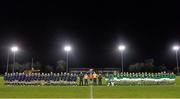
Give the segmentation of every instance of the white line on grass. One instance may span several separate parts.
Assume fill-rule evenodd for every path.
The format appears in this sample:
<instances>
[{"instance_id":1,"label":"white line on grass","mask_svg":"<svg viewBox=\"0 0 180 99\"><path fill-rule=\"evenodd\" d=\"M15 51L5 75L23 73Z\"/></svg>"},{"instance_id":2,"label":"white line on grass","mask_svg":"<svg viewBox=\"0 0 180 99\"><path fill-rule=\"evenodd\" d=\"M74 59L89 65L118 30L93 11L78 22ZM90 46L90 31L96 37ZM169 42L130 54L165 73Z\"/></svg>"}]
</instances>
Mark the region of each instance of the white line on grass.
<instances>
[{"instance_id":1,"label":"white line on grass","mask_svg":"<svg viewBox=\"0 0 180 99\"><path fill-rule=\"evenodd\" d=\"M94 86L90 85L90 99L93 99L93 87Z\"/></svg>"}]
</instances>

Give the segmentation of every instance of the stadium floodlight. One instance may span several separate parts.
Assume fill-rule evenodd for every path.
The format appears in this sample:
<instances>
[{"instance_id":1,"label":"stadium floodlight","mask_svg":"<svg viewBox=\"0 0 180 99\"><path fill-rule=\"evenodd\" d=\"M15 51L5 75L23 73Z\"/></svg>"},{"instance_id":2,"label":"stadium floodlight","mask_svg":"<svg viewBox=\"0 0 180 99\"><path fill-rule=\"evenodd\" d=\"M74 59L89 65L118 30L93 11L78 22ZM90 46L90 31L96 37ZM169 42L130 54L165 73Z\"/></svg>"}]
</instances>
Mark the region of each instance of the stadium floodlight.
<instances>
[{"instance_id":1,"label":"stadium floodlight","mask_svg":"<svg viewBox=\"0 0 180 99\"><path fill-rule=\"evenodd\" d=\"M126 45L121 45L117 48L121 51L124 51L126 47L124 46Z\"/></svg>"},{"instance_id":2,"label":"stadium floodlight","mask_svg":"<svg viewBox=\"0 0 180 99\"><path fill-rule=\"evenodd\" d=\"M70 45L66 45L64 48L64 50L65 50L67 54L67 58L66 63L67 61L66 68L66 72L68 72L68 55L71 50L71 46Z\"/></svg>"},{"instance_id":3,"label":"stadium floodlight","mask_svg":"<svg viewBox=\"0 0 180 99\"><path fill-rule=\"evenodd\" d=\"M11 50L13 53L13 66L12 71L14 74L14 70L15 60L16 52L18 51L18 47L17 46L13 46L12 48L11 46Z\"/></svg>"},{"instance_id":4,"label":"stadium floodlight","mask_svg":"<svg viewBox=\"0 0 180 99\"><path fill-rule=\"evenodd\" d=\"M179 65L178 60L178 56L179 46L178 45L174 45L173 48L173 49L176 53L176 60L177 70L177 74L179 74L179 68L178 63Z\"/></svg>"},{"instance_id":5,"label":"stadium floodlight","mask_svg":"<svg viewBox=\"0 0 180 99\"><path fill-rule=\"evenodd\" d=\"M173 45L173 50L178 51L179 50L179 46L175 45L174 47Z\"/></svg>"},{"instance_id":6,"label":"stadium floodlight","mask_svg":"<svg viewBox=\"0 0 180 99\"><path fill-rule=\"evenodd\" d=\"M13 46L11 49L13 53L14 52L18 51L18 47L17 46Z\"/></svg>"},{"instance_id":7,"label":"stadium floodlight","mask_svg":"<svg viewBox=\"0 0 180 99\"><path fill-rule=\"evenodd\" d=\"M120 50L121 54L121 68L122 72L124 72L123 67L123 53L126 48L125 45L121 45L117 48Z\"/></svg>"},{"instance_id":8,"label":"stadium floodlight","mask_svg":"<svg viewBox=\"0 0 180 99\"><path fill-rule=\"evenodd\" d=\"M72 46L68 45L64 47L64 50L67 52L71 51L71 47Z\"/></svg>"}]
</instances>

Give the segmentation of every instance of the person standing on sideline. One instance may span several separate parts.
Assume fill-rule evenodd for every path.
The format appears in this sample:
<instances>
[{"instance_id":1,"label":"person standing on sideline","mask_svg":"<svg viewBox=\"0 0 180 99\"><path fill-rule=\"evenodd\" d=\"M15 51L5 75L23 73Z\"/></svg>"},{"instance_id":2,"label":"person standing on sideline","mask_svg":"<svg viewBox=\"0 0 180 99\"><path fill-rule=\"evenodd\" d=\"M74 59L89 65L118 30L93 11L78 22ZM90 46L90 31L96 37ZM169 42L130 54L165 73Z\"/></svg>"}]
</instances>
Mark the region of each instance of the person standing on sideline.
<instances>
[{"instance_id":1,"label":"person standing on sideline","mask_svg":"<svg viewBox=\"0 0 180 99\"><path fill-rule=\"evenodd\" d=\"M85 85L88 86L88 75L87 72L84 76Z\"/></svg>"},{"instance_id":2,"label":"person standing on sideline","mask_svg":"<svg viewBox=\"0 0 180 99\"><path fill-rule=\"evenodd\" d=\"M79 82L80 80L79 85L82 86L83 86L83 78L84 76L82 72L80 72L79 78L80 78Z\"/></svg>"},{"instance_id":3,"label":"person standing on sideline","mask_svg":"<svg viewBox=\"0 0 180 99\"><path fill-rule=\"evenodd\" d=\"M102 85L102 75L100 73L98 76L98 85Z\"/></svg>"},{"instance_id":4,"label":"person standing on sideline","mask_svg":"<svg viewBox=\"0 0 180 99\"><path fill-rule=\"evenodd\" d=\"M110 76L107 72L106 76L106 80L105 78L106 82L106 85L109 86L110 86L111 82L110 80Z\"/></svg>"},{"instance_id":5,"label":"person standing on sideline","mask_svg":"<svg viewBox=\"0 0 180 99\"><path fill-rule=\"evenodd\" d=\"M93 76L93 85L97 85L97 79L96 81L97 77L97 75L94 71Z\"/></svg>"},{"instance_id":6,"label":"person standing on sideline","mask_svg":"<svg viewBox=\"0 0 180 99\"><path fill-rule=\"evenodd\" d=\"M89 81L91 82L88 82L92 84L93 82L93 75L92 70L89 74Z\"/></svg>"}]
</instances>

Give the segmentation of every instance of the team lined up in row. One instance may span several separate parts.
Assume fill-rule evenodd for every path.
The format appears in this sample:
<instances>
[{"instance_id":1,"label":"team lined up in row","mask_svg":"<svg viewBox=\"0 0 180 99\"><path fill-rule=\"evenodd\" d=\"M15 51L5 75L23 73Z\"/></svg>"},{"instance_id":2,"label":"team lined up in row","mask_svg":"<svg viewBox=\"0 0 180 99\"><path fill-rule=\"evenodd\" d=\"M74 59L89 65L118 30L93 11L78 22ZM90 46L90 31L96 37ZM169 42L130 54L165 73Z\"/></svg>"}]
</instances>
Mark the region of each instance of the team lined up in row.
<instances>
[{"instance_id":1,"label":"team lined up in row","mask_svg":"<svg viewBox=\"0 0 180 99\"><path fill-rule=\"evenodd\" d=\"M115 78L119 79L126 78L143 78L141 79L146 78L152 78L156 79L165 78L175 79L176 75L173 73L167 73L163 72L155 73L146 73L148 72L142 73L144 72L140 73L127 73L129 72L125 73L126 72L122 73L117 73L116 72L113 74L108 75L107 73L106 77L111 79Z\"/></svg>"},{"instance_id":2,"label":"team lined up in row","mask_svg":"<svg viewBox=\"0 0 180 99\"><path fill-rule=\"evenodd\" d=\"M77 76L78 78L77 74L73 73L69 74L71 73L51 73L53 72L49 73L36 73L28 74L20 73L16 72L18 73L5 73L4 78L5 84L12 85L35 85L42 84L40 85L49 84L63 84L65 85L70 84L75 85L77 81Z\"/></svg>"},{"instance_id":3,"label":"team lined up in row","mask_svg":"<svg viewBox=\"0 0 180 99\"><path fill-rule=\"evenodd\" d=\"M159 73L116 73L108 75L107 73L106 78L106 82L108 86L110 85L114 86L112 85L170 85L175 84L175 79L176 77L174 73L168 73L163 72Z\"/></svg>"}]
</instances>

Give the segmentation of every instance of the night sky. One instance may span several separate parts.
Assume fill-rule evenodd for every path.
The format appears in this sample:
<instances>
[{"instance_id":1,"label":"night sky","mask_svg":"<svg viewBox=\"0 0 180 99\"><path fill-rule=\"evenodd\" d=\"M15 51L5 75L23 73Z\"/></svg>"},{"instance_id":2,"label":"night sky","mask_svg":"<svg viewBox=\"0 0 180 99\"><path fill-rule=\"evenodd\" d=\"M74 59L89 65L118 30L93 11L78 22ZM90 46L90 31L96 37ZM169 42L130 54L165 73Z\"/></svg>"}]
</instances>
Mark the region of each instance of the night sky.
<instances>
[{"instance_id":1,"label":"night sky","mask_svg":"<svg viewBox=\"0 0 180 99\"><path fill-rule=\"evenodd\" d=\"M180 36L180 13L179 2L172 2L168 1L158 2L139 2L135 1L121 2L115 2L105 1L103 2L83 1L49 2L44 1L42 2L17 2L14 0L10 1L8 0L0 3L0 59L1 65L6 65L7 50L14 44L19 45L20 50L17 54L17 62L23 63L29 61L30 63L32 56L35 61L40 61L44 65L54 65L58 59L66 59L65 53L63 50L63 46L67 44L72 45L73 49L69 57L69 61L72 66L83 67L89 66L100 67L105 67L120 66L120 52L116 50L119 44L124 44L128 47L125 53L125 64L127 65L139 62L143 62L144 59L154 58L156 66L162 64L173 66L175 65L175 53L171 49L172 45L178 43Z\"/></svg>"}]
</instances>

